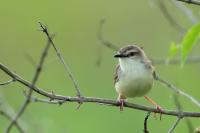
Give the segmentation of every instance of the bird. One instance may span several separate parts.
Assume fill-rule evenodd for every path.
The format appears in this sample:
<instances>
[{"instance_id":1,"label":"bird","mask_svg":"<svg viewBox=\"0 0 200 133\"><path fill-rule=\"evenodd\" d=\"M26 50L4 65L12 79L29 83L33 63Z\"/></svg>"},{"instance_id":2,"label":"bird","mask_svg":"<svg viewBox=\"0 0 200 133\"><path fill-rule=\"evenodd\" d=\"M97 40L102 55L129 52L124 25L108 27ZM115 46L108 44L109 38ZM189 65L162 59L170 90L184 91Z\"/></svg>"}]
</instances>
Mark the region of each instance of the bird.
<instances>
[{"instance_id":1,"label":"bird","mask_svg":"<svg viewBox=\"0 0 200 133\"><path fill-rule=\"evenodd\" d=\"M118 50L117 54L114 55L115 58L118 58L119 62L116 66L116 68L114 74L114 84L116 91L118 94L118 98L117 100L120 104L120 110L123 111L123 107L125 102L126 102L127 98L143 97L156 107L157 110L162 111L161 107L154 101L146 95L152 88L154 80L155 74L155 69L152 64L151 62L146 55L142 47L140 47L136 45L126 45Z\"/></svg>"}]
</instances>

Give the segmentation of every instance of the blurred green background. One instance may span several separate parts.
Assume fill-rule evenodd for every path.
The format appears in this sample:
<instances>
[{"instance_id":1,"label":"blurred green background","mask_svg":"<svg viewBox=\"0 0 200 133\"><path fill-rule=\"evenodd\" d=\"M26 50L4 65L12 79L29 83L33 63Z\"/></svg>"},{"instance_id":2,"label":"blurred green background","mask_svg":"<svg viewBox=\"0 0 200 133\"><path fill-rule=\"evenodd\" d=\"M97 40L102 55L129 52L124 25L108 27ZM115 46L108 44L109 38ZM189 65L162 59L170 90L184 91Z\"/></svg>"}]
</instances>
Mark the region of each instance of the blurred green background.
<instances>
[{"instance_id":1,"label":"blurred green background","mask_svg":"<svg viewBox=\"0 0 200 133\"><path fill-rule=\"evenodd\" d=\"M49 27L50 32L56 34L54 41L61 51L66 61L67 61L81 88L83 95L88 96L115 99L117 98L113 83L113 73L117 60L113 58L115 52L102 46L98 41L96 36L100 20L105 17L108 21L105 23L103 33L106 38L118 46L123 46L127 44L136 44L142 46L149 57L152 58L157 57L166 58L171 41L180 42L181 38L179 32L170 25L161 12L156 4L149 0L142 0L138 1L128 0L121 1L111 0L60 0L56 1L44 0L42 1L38 0L30 1L24 0L12 1L1 0L0 9L0 61L14 71L31 82L35 67L27 58L27 54L33 57L35 61L38 61L41 52L46 42L46 38L44 34L40 32L38 22L41 21ZM19 120L28 133L107 133L111 132L120 133L124 132L129 133L138 133L143 132L143 123L146 112L125 108L123 112L119 112L119 108L107 106L101 106L97 104L84 103L79 110L76 110L77 103L66 103L61 106L41 103L32 103ZM173 83L198 99L200 99L200 84L199 80L200 76L200 68L199 64L187 64L181 70L180 65L154 65L161 77ZM63 66L57 58L55 52L51 49L41 74L38 81L37 86L49 91L53 91L58 94L74 96L75 92L72 84L70 80L64 73ZM7 111L10 114L14 114L23 102L25 98L22 92L28 89L18 83L14 83L0 88L0 108ZM176 109L173 98L173 92L156 81L155 86L148 95L160 104L163 109ZM163 116L161 121L152 114L148 122L150 132L154 133L167 132L177 117ZM186 16L174 5L169 1L164 1L167 7L177 22L187 29L192 25ZM184 110L189 111L199 111L199 108L185 98L181 96L179 98ZM187 125L183 119L174 132L187 132ZM4 117L0 116L0 132L4 131L9 122ZM152 106L143 98L137 98L128 100L131 102ZM198 6L186 5L191 9L196 17L199 18L200 14ZM190 119L195 129L200 125L200 119ZM0 82L6 81L10 78L0 71ZM200 49L198 44L189 55L198 55ZM100 66L95 65L100 51L102 54L102 61ZM12 133L18 132L14 126Z\"/></svg>"}]
</instances>

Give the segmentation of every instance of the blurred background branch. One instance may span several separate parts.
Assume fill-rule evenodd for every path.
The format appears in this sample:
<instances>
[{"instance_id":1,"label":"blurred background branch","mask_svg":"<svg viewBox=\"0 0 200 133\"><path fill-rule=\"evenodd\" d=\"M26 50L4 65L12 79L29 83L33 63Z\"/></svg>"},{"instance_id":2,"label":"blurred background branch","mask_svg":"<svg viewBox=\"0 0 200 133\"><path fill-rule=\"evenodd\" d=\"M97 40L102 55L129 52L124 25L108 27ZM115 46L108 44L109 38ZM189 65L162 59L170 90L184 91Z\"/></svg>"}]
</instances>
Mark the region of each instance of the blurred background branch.
<instances>
[{"instance_id":1,"label":"blurred background branch","mask_svg":"<svg viewBox=\"0 0 200 133\"><path fill-rule=\"evenodd\" d=\"M30 104L31 100L30 101L33 91L34 90L30 89L28 90L28 94L24 102L21 106L19 110L10 123L6 129L6 133L9 133L11 130L13 126L16 122L19 117L20 119L20 117L24 112L28 106ZM39 63L36 68L35 73L33 77L32 83L31 86L34 86L36 83L42 70L43 65L49 49L50 47L50 43L49 38L47 42L47 43L43 51L42 52L39 62Z\"/></svg>"},{"instance_id":2,"label":"blurred background branch","mask_svg":"<svg viewBox=\"0 0 200 133\"><path fill-rule=\"evenodd\" d=\"M200 5L200 1L198 0L178 0L176 1L184 2L188 4Z\"/></svg>"},{"instance_id":3,"label":"blurred background branch","mask_svg":"<svg viewBox=\"0 0 200 133\"><path fill-rule=\"evenodd\" d=\"M98 32L98 39L101 45L105 47L114 51L116 51L120 48L117 45L112 43L104 38L103 33L103 25L104 25L106 21L105 17L104 19L100 20ZM151 60L155 65L157 64L159 65L166 64L170 65L169 64L175 65L176 64L180 64L181 62L180 58L175 58L168 61L166 60L168 59L158 58L151 58ZM187 64L196 63L200 63L200 56L191 56L191 57L189 56L185 62ZM102 53L98 53L98 64L100 65L102 58L101 59L102 54L101 56ZM181 28L177 28L182 32L184 30L185 33L185 31L184 29ZM164 4L160 1L159 3L163 6ZM176 24L173 23L173 25L176 25ZM164 12L168 12L166 11L164 10ZM175 21L173 20L173 22L177 22ZM167 20L171 21L170 19ZM174 26L176 27L178 26Z\"/></svg>"},{"instance_id":4,"label":"blurred background branch","mask_svg":"<svg viewBox=\"0 0 200 133\"><path fill-rule=\"evenodd\" d=\"M4 116L4 117L10 121L12 121L12 116L11 116L6 112L2 110L0 110L0 115ZM18 122L17 120L15 123L14 123L16 127L20 133L25 133L24 129L22 128Z\"/></svg>"}]
</instances>

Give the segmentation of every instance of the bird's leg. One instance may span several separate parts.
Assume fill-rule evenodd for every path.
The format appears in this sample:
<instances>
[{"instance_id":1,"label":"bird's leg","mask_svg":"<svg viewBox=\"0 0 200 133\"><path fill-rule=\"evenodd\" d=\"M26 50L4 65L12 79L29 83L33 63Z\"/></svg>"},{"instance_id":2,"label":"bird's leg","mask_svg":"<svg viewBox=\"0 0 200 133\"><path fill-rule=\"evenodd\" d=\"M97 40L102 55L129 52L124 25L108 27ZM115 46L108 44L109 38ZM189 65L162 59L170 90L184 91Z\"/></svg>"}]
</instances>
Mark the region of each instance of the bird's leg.
<instances>
[{"instance_id":1,"label":"bird's leg","mask_svg":"<svg viewBox=\"0 0 200 133\"><path fill-rule=\"evenodd\" d=\"M121 95L119 95L118 100L118 101L120 105L120 111L123 111L123 107L126 100L126 97Z\"/></svg>"},{"instance_id":2,"label":"bird's leg","mask_svg":"<svg viewBox=\"0 0 200 133\"><path fill-rule=\"evenodd\" d=\"M163 111L161 107L154 101L150 98L146 96L143 97L153 105L155 106L158 111L159 113L160 111L160 118L161 120L161 116Z\"/></svg>"}]
</instances>

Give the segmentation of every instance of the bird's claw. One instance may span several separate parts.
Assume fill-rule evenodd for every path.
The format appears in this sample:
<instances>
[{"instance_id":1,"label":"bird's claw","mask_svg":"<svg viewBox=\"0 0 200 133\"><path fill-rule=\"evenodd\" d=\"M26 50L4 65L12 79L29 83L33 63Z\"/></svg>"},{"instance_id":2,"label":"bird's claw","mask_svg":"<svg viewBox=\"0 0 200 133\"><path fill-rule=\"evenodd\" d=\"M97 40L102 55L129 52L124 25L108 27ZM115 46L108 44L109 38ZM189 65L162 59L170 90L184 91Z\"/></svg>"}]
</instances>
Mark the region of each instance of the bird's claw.
<instances>
[{"instance_id":1,"label":"bird's claw","mask_svg":"<svg viewBox=\"0 0 200 133\"><path fill-rule=\"evenodd\" d=\"M124 103L125 103L125 99L119 99L119 102L118 100L120 107L120 111L123 111Z\"/></svg>"},{"instance_id":2,"label":"bird's claw","mask_svg":"<svg viewBox=\"0 0 200 133\"><path fill-rule=\"evenodd\" d=\"M156 106L157 111L155 113L155 117L157 112L158 113L160 114L160 121L161 119L163 110L160 106Z\"/></svg>"}]
</instances>

